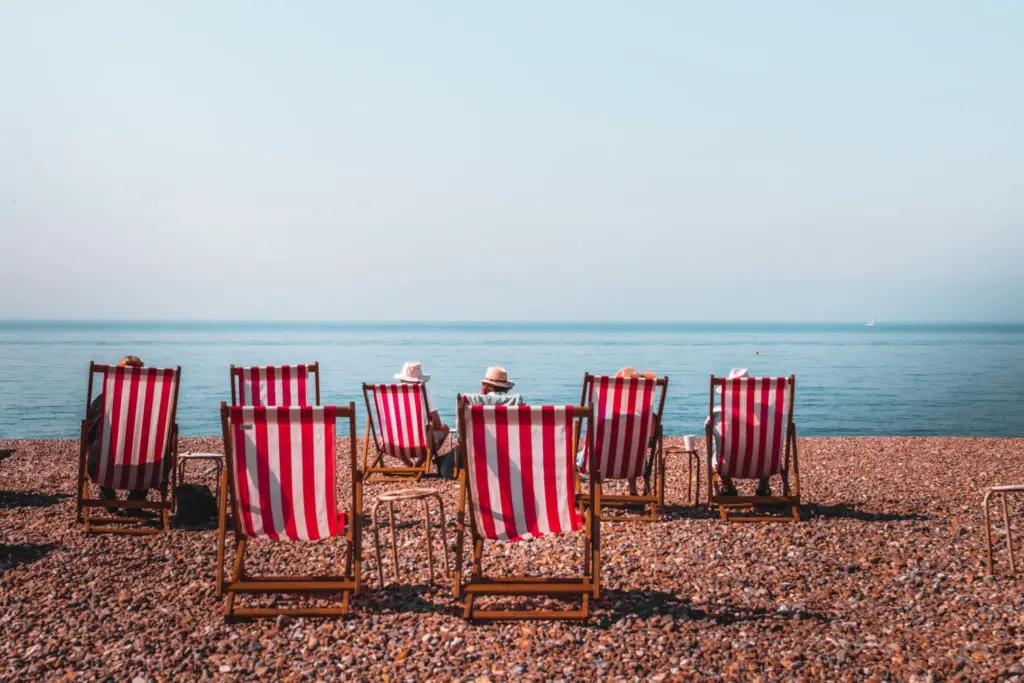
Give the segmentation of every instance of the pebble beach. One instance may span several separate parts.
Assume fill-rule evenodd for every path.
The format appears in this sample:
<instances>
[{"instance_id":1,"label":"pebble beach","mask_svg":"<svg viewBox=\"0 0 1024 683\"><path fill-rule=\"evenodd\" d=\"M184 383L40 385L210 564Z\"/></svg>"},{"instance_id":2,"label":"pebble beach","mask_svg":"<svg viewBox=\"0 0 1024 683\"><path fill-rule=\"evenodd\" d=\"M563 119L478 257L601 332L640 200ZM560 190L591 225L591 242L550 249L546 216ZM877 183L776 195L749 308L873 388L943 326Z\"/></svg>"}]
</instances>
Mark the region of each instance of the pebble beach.
<instances>
[{"instance_id":1,"label":"pebble beach","mask_svg":"<svg viewBox=\"0 0 1024 683\"><path fill-rule=\"evenodd\" d=\"M363 535L363 586L347 617L332 619L282 618L225 624L221 600L214 598L215 521L201 528L179 528L156 536L86 535L74 521L78 443L73 440L0 440L0 448L15 450L0 466L0 680L210 680L574 680L1016 680L1024 677L1024 567L1012 577L1000 534L995 578L986 572L981 499L985 486L1024 482L1024 438L800 438L801 523L725 524L709 508L686 503L687 464L680 439L666 439L667 507L656 523L602 524L602 591L586 623L538 622L471 624L464 620L441 570L436 586L429 583L421 506L395 509L402 578L397 582L388 552L383 552L386 586L381 590L369 525ZM573 535L495 546L485 566L491 571L571 572L579 563L583 541ZM343 558L344 540L322 544L258 544L252 555L252 571L328 571ZM455 545L456 484L427 477L417 485L442 491L447 513L449 557ZM220 451L219 438L184 438L181 451ZM410 484L371 481L364 488L364 514L378 493ZM203 465L191 465L189 480L214 485L214 475ZM1024 522L1018 522L1018 565L1024 565ZM1024 501L1014 501L1010 511L1020 519Z\"/></svg>"}]
</instances>

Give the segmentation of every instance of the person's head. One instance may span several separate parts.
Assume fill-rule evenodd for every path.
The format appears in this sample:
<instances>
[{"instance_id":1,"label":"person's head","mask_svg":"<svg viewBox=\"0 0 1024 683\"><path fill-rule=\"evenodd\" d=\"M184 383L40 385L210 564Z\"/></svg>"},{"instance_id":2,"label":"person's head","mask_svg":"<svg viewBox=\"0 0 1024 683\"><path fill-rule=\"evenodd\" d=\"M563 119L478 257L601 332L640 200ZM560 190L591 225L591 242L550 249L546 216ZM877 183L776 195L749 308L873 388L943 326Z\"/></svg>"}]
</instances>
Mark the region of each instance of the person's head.
<instances>
[{"instance_id":1,"label":"person's head","mask_svg":"<svg viewBox=\"0 0 1024 683\"><path fill-rule=\"evenodd\" d=\"M422 372L422 367L420 362L412 361L408 361L403 364L401 372L393 375L394 378L404 383L416 384L425 383L430 380L430 375Z\"/></svg>"},{"instance_id":2,"label":"person's head","mask_svg":"<svg viewBox=\"0 0 1024 683\"><path fill-rule=\"evenodd\" d=\"M144 365L143 361L139 357L132 355L125 355L117 364L118 367L143 367Z\"/></svg>"},{"instance_id":3,"label":"person's head","mask_svg":"<svg viewBox=\"0 0 1024 683\"><path fill-rule=\"evenodd\" d=\"M498 393L507 393L515 384L508 379L508 374L505 368L498 366L487 367L485 376L481 381L481 394Z\"/></svg>"},{"instance_id":4,"label":"person's head","mask_svg":"<svg viewBox=\"0 0 1024 683\"><path fill-rule=\"evenodd\" d=\"M635 378L656 379L656 373L652 371L645 371L639 372L630 367L625 367L618 371L615 376L617 378L626 378L631 379Z\"/></svg>"}]
</instances>

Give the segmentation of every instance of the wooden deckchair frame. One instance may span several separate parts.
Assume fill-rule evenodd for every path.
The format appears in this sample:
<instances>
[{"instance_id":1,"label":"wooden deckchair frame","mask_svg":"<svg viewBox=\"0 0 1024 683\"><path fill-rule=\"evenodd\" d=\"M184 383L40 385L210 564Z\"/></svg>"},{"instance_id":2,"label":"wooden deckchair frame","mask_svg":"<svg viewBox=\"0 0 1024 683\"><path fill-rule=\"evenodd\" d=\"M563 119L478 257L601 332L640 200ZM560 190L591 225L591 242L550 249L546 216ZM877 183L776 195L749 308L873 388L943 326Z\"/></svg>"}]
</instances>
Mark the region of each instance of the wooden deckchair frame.
<instances>
[{"instance_id":1,"label":"wooden deckchair frame","mask_svg":"<svg viewBox=\"0 0 1024 683\"><path fill-rule=\"evenodd\" d=\"M174 371L175 392L170 408L170 425L164 457L170 460L160 466L169 468L160 489L160 501L104 500L90 497L90 478L87 472L87 462L89 446L87 439L88 412L92 404L94 375L105 373L111 366L90 362L86 407L86 418L81 422L79 464L76 491L76 521L83 523L86 533L118 533L136 535L148 535L170 530L170 515L175 506L174 491L176 487L178 444L178 427L176 423L176 410L180 385L180 365ZM93 517L92 510L97 508L111 511L119 509L143 509L160 511L163 529L153 528L139 525L146 520L113 516ZM170 500L168 496L168 483L170 483Z\"/></svg>"},{"instance_id":2,"label":"wooden deckchair frame","mask_svg":"<svg viewBox=\"0 0 1024 683\"><path fill-rule=\"evenodd\" d=\"M426 454L425 459L421 465L412 467L404 466L388 467L384 466L384 460L385 454L377 434L376 407L375 401L371 403L370 392L376 392L377 384L363 383L362 389L367 410L367 420L363 446L363 471L366 482L373 473L378 473L387 478L400 478L411 477L418 482L429 471L434 458L433 431L430 422L431 411L425 386L421 383L409 385L418 387L422 394L426 422L423 427L425 436ZM373 437L373 444L378 453L373 465L369 465L369 450L371 433Z\"/></svg>"},{"instance_id":3,"label":"wooden deckchair frame","mask_svg":"<svg viewBox=\"0 0 1024 683\"><path fill-rule=\"evenodd\" d=\"M230 370L231 398L232 397L231 405L241 405L239 402L237 377L250 366L236 366L231 363ZM320 406L320 374L318 361L314 361L313 363L306 365L308 375L314 376L315 396L315 402L311 405ZM281 367L279 366L262 366L265 367Z\"/></svg>"},{"instance_id":4,"label":"wooden deckchair frame","mask_svg":"<svg viewBox=\"0 0 1024 683\"><path fill-rule=\"evenodd\" d=\"M348 541L344 576L247 576L245 566L245 554L251 539L243 534L235 489L233 448L229 418L230 408L222 401L221 414L227 468L221 479L216 576L216 597L226 594L224 610L225 620L230 623L239 618L267 617L280 615L299 616L339 616L348 612L351 598L359 593L361 576L362 478L357 466L356 445L355 405L352 401L345 407L336 407L336 418L348 418L349 426L348 440L352 491L352 511L346 517L347 529L344 535ZM235 608L235 601L237 594L301 594L342 592L342 607L335 608ZM227 524L227 502L229 498L234 528L235 552L230 578L225 581L224 570ZM336 456L334 471L338 472L338 460Z\"/></svg>"},{"instance_id":5,"label":"wooden deckchair frame","mask_svg":"<svg viewBox=\"0 0 1024 683\"><path fill-rule=\"evenodd\" d=\"M716 387L722 387L724 393L725 385L731 380L710 376L709 420L706 426L706 437L709 507L717 506L722 520L730 522L784 522L799 521L800 487L796 428L793 418L795 391L795 374L787 377L788 409L786 417L787 435L784 447L783 465L778 474L782 481L782 495L760 496L722 496L720 489L721 480L713 466L714 446L713 435L714 425L715 391ZM730 508L748 508L761 505L774 505L790 507L791 516L738 516L727 513ZM791 473L793 477L792 487L789 478Z\"/></svg>"},{"instance_id":6,"label":"wooden deckchair frame","mask_svg":"<svg viewBox=\"0 0 1024 683\"><path fill-rule=\"evenodd\" d=\"M645 506L650 505L650 513L645 515L618 515L601 517L599 521L612 522L649 522L658 520L659 508L664 507L665 463L664 459L662 418L667 390L668 376L656 379L656 389L659 393L650 443L644 448L648 451L647 458L651 459L651 479L644 479L644 493L636 495L624 494L602 494L602 506L619 508L638 505ZM591 388L595 380L601 377L585 372L580 404L596 409L590 402ZM584 491L577 471L576 484L579 505L581 510L590 505L590 496ZM574 449L578 454L582 421L578 421L575 428ZM589 459L594 459L594 454L591 446Z\"/></svg>"},{"instance_id":7,"label":"wooden deckchair frame","mask_svg":"<svg viewBox=\"0 0 1024 683\"><path fill-rule=\"evenodd\" d=\"M467 481L466 419L459 419L459 500L457 518L457 538L455 571L453 577L453 594L456 600L463 599L464 617L468 620L510 620L553 619L584 620L589 617L590 600L599 598L600 570L600 525L598 520L602 503L601 482L594 469L591 458L590 487L591 510L584 514L584 528L585 550L581 575L572 577L507 576L488 577L483 572L484 538L476 524L476 516L471 512L475 503ZM482 610L474 606L475 598L482 595L499 596L580 596L583 601L579 610ZM470 510L470 528L472 548L472 564L469 579L463 584L463 551L468 503ZM572 420L583 419L588 421L588 440L593 441L589 424L592 417L592 408L581 406L573 409ZM462 416L464 403L461 394L457 400L457 409Z\"/></svg>"}]
</instances>

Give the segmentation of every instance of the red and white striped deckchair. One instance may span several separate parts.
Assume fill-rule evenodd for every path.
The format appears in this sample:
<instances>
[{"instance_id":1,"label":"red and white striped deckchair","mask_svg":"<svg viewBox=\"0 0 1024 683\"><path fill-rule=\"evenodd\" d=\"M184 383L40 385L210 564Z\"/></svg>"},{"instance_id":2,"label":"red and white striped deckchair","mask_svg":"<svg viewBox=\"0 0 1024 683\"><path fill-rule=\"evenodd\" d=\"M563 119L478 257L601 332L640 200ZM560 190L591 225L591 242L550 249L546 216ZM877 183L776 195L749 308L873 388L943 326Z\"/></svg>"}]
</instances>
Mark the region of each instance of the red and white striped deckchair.
<instances>
[{"instance_id":1,"label":"red and white striped deckchair","mask_svg":"<svg viewBox=\"0 0 1024 683\"><path fill-rule=\"evenodd\" d=\"M460 493L456 572L453 584L455 598L465 597L465 618L470 619L548 618L587 618L590 599L599 595L599 528L594 516L581 517L575 502L573 428L575 419L590 421L591 409L583 407L476 406L465 403L461 395L456 403L460 418ZM484 577L482 569L484 541L521 541L545 535L565 533L585 529L586 548L582 576L563 578L529 577ZM515 611L474 609L474 598L479 595L577 595L582 597L582 609L573 611ZM473 550L472 572L467 583L462 582L462 555L467 503L470 509ZM591 477L590 485L594 514L599 515L601 500L599 477Z\"/></svg>"},{"instance_id":2,"label":"red and white striped deckchair","mask_svg":"<svg viewBox=\"0 0 1024 683\"><path fill-rule=\"evenodd\" d=\"M364 384L363 391L367 409L367 426L364 441L363 470L366 477L375 472L388 476L412 476L418 479L429 470L434 455L428 425L430 410L425 385L421 383L385 384ZM369 462L369 441L372 433L377 455L372 466ZM398 459L402 465L388 467L383 464L385 456Z\"/></svg>"},{"instance_id":3,"label":"red and white striped deckchair","mask_svg":"<svg viewBox=\"0 0 1024 683\"><path fill-rule=\"evenodd\" d=\"M224 582L224 553L228 496L221 494L217 562L217 595L226 592L225 618L278 615L335 615L347 612L350 596L358 591L360 572L361 483L355 456L355 403L342 407L268 407L228 406L223 402L221 408L228 475L221 486L229 486L236 550L231 580ZM244 574L246 548L254 538L276 541L320 541L343 536L349 540L344 576L321 577L249 577ZM342 608L281 609L277 608L236 609L233 604L238 593L342 592ZM351 483L351 510L339 509L339 477L336 447L336 420L348 418L349 464Z\"/></svg>"},{"instance_id":4,"label":"red and white striped deckchair","mask_svg":"<svg viewBox=\"0 0 1024 683\"><path fill-rule=\"evenodd\" d=\"M77 495L77 509L87 531L137 533L152 533L158 530L146 528L116 528L109 524L130 521L119 518L93 518L91 508L116 509L120 508L151 509L161 511L164 530L169 530L169 517L174 501L168 499L168 478L173 479L177 454L177 427L175 419L181 367L170 369L107 366L90 363L87 405L87 419L82 421ZM160 501L103 500L91 498L89 480L101 487L129 491L155 489L160 491ZM87 443L88 408L92 405L94 375L100 375L103 399L98 433L94 444ZM90 448L96 465L89 466Z\"/></svg>"},{"instance_id":5,"label":"red and white striped deckchair","mask_svg":"<svg viewBox=\"0 0 1024 683\"><path fill-rule=\"evenodd\" d=\"M231 364L232 405L253 406L307 406L320 404L319 363L315 362L309 365L237 367ZM310 375L313 381L313 401L310 400Z\"/></svg>"},{"instance_id":6,"label":"red and white striped deckchair","mask_svg":"<svg viewBox=\"0 0 1024 683\"><path fill-rule=\"evenodd\" d=\"M768 517L737 517L727 515L727 507L782 504L791 507L792 520L799 520L799 472L796 443L796 429L793 420L793 403L795 391L795 377L718 379L712 375L709 406L710 419L706 427L708 471L732 479L760 479L781 475L783 494L771 496L723 496L719 490L718 477L709 476L710 505L718 505L723 521L770 521L790 518ZM720 394L720 412L716 416L715 407L716 394ZM790 473L793 477L791 489Z\"/></svg>"},{"instance_id":7,"label":"red and white striped deckchair","mask_svg":"<svg viewBox=\"0 0 1024 683\"><path fill-rule=\"evenodd\" d=\"M657 519L658 507L664 504L664 465L661 423L668 378L618 378L606 376L596 376L585 373L581 402L593 408L595 469L602 481L631 479L643 477L646 462L650 464L650 478L645 478L644 494L640 495L612 494L604 493L601 503L606 506L640 505L651 504L651 513L647 516L622 516L604 517L604 521L652 521ZM590 451L584 443L582 472L589 469ZM589 504L589 497L582 493L579 500L583 506Z\"/></svg>"}]
</instances>

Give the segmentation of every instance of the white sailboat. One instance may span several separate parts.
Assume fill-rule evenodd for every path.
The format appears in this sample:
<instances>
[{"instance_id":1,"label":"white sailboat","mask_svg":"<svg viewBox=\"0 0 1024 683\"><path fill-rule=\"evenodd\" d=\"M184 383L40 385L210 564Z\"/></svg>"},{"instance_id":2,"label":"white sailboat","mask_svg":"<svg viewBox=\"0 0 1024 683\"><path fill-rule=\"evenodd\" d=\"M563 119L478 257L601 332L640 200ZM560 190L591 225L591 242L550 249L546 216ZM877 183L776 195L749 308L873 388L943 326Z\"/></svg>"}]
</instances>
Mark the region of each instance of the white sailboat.
<instances>
[{"instance_id":1,"label":"white sailboat","mask_svg":"<svg viewBox=\"0 0 1024 683\"><path fill-rule=\"evenodd\" d=\"M873 318L871 318L866 324L866 326L871 327L875 326L875 322Z\"/></svg>"}]
</instances>

